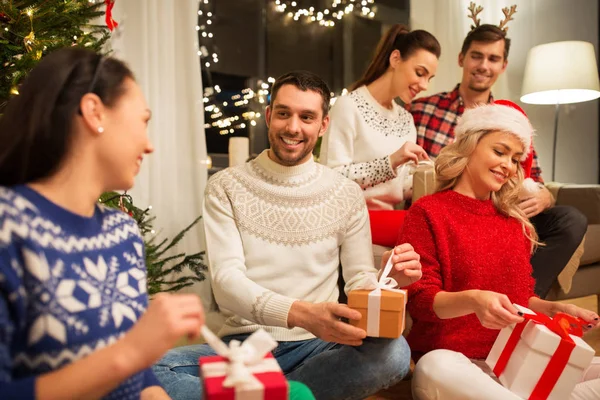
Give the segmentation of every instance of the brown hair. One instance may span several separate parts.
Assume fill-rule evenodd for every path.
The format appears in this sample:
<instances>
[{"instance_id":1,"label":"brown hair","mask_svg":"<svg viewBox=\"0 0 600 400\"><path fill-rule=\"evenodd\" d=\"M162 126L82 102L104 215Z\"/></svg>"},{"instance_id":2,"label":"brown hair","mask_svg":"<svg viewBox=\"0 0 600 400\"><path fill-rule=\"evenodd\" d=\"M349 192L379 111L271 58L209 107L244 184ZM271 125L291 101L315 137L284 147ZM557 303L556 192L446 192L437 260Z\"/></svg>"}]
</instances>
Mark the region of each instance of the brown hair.
<instances>
[{"instance_id":1,"label":"brown hair","mask_svg":"<svg viewBox=\"0 0 600 400\"><path fill-rule=\"evenodd\" d=\"M317 75L308 71L299 70L287 73L276 79L271 89L270 105L274 104L278 91L283 85L290 84L303 91L309 90L319 93L322 98L322 104L323 118L328 115L330 105L331 93L329 88L325 82Z\"/></svg>"},{"instance_id":2,"label":"brown hair","mask_svg":"<svg viewBox=\"0 0 600 400\"><path fill-rule=\"evenodd\" d=\"M473 41L489 43L496 42L504 39L504 60L506 61L508 57L510 47L511 39L506 37L506 32L497 26L490 24L484 24L474 28L467 35L462 44L461 53L464 57L469 49Z\"/></svg>"},{"instance_id":3,"label":"brown hair","mask_svg":"<svg viewBox=\"0 0 600 400\"><path fill-rule=\"evenodd\" d=\"M370 84L384 74L389 66L389 60L391 53L395 50L399 50L402 60L407 59L420 49L426 50L433 54L439 59L441 52L441 47L437 39L429 32L422 30L409 31L404 25L396 24L391 27L381 39L376 49L375 54L365 73L358 81L351 85L350 92L361 86Z\"/></svg>"}]
</instances>

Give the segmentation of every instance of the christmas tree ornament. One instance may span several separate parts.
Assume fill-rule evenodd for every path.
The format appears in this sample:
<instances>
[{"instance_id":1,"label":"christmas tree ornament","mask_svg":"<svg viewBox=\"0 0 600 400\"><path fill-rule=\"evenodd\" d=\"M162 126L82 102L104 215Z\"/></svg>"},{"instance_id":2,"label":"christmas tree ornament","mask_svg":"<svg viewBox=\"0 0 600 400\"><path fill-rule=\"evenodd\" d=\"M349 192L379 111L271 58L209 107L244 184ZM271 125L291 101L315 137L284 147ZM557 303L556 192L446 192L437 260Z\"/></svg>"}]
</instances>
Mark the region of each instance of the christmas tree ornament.
<instances>
[{"instance_id":1,"label":"christmas tree ornament","mask_svg":"<svg viewBox=\"0 0 600 400\"><path fill-rule=\"evenodd\" d=\"M106 7L105 16L105 21L108 28L111 32L118 27L119 24L113 19L112 12L114 6L115 0L105 0Z\"/></svg>"},{"instance_id":2,"label":"christmas tree ornament","mask_svg":"<svg viewBox=\"0 0 600 400\"><path fill-rule=\"evenodd\" d=\"M25 47L28 52L32 51L35 39L35 35L33 31L33 29L29 34L25 36L23 40L24 44Z\"/></svg>"}]
</instances>

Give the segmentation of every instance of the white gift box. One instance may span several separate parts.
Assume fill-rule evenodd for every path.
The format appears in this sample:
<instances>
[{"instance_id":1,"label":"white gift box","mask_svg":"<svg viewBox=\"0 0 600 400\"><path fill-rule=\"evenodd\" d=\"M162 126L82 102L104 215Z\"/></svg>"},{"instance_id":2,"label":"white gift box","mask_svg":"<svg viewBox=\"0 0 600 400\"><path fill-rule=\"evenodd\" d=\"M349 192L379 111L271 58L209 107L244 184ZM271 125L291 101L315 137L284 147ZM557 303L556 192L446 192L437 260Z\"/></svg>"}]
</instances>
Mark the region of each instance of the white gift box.
<instances>
[{"instance_id":1,"label":"white gift box","mask_svg":"<svg viewBox=\"0 0 600 400\"><path fill-rule=\"evenodd\" d=\"M564 400L568 399L575 386L580 380L584 370L589 366L595 354L594 350L578 336L570 334L566 340L543 324L527 320L521 324L514 324L501 330L486 360L486 364L492 369L504 386L523 399L547 400ZM515 305L524 314L541 317L527 308ZM513 351L509 351L512 347L513 339L517 341ZM555 321L547 324L551 326L559 323ZM518 337L512 336L516 328ZM546 320L552 321L552 319L544 316ZM520 336L517 332L522 329Z\"/></svg>"}]
</instances>

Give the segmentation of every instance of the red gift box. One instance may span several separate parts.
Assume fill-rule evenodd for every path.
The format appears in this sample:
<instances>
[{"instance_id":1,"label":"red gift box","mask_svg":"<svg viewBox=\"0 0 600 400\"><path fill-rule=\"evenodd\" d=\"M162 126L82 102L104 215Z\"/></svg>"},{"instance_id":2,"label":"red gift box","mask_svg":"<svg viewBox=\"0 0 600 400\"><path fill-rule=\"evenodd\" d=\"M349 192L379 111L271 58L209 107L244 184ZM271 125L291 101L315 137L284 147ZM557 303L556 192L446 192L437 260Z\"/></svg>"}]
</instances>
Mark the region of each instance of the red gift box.
<instances>
[{"instance_id":1,"label":"red gift box","mask_svg":"<svg viewBox=\"0 0 600 400\"><path fill-rule=\"evenodd\" d=\"M288 400L289 391L287 382L280 367L270 351L277 347L277 342L265 331L260 329L252 334L241 343L234 339L226 345L204 325L201 330L204 337L218 355L199 358L200 375L203 379L204 395L205 400Z\"/></svg>"},{"instance_id":2,"label":"red gift box","mask_svg":"<svg viewBox=\"0 0 600 400\"><path fill-rule=\"evenodd\" d=\"M229 360L225 357L219 356L215 356L203 357L199 359L201 374L203 378L204 392L204 398L208 400L236 400L240 399L249 400L288 400L288 383L274 357L269 353L261 363L246 367L252 374L255 379L250 382L241 384L236 387L224 387L223 384L225 380L229 364Z\"/></svg>"}]
</instances>

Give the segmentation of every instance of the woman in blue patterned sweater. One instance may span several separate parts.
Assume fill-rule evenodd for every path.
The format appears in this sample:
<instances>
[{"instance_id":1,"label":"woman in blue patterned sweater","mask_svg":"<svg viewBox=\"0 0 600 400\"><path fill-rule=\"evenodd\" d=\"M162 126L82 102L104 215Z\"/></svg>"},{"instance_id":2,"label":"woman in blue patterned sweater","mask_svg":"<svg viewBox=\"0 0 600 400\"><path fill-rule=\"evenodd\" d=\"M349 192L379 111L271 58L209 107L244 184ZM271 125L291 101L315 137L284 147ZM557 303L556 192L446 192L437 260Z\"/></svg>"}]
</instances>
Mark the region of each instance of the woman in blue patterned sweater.
<instances>
[{"instance_id":1,"label":"woman in blue patterned sweater","mask_svg":"<svg viewBox=\"0 0 600 400\"><path fill-rule=\"evenodd\" d=\"M4 399L159 399L168 398L149 367L183 335L197 336L204 319L201 303L196 295L157 295L147 311L146 274L143 242L135 221L125 213L96 204L104 191L131 189L144 155L154 151L145 131L151 114L130 70L121 62L83 49L69 48L47 55L30 74L17 95L10 101L0 122L0 395Z\"/></svg>"}]
</instances>

